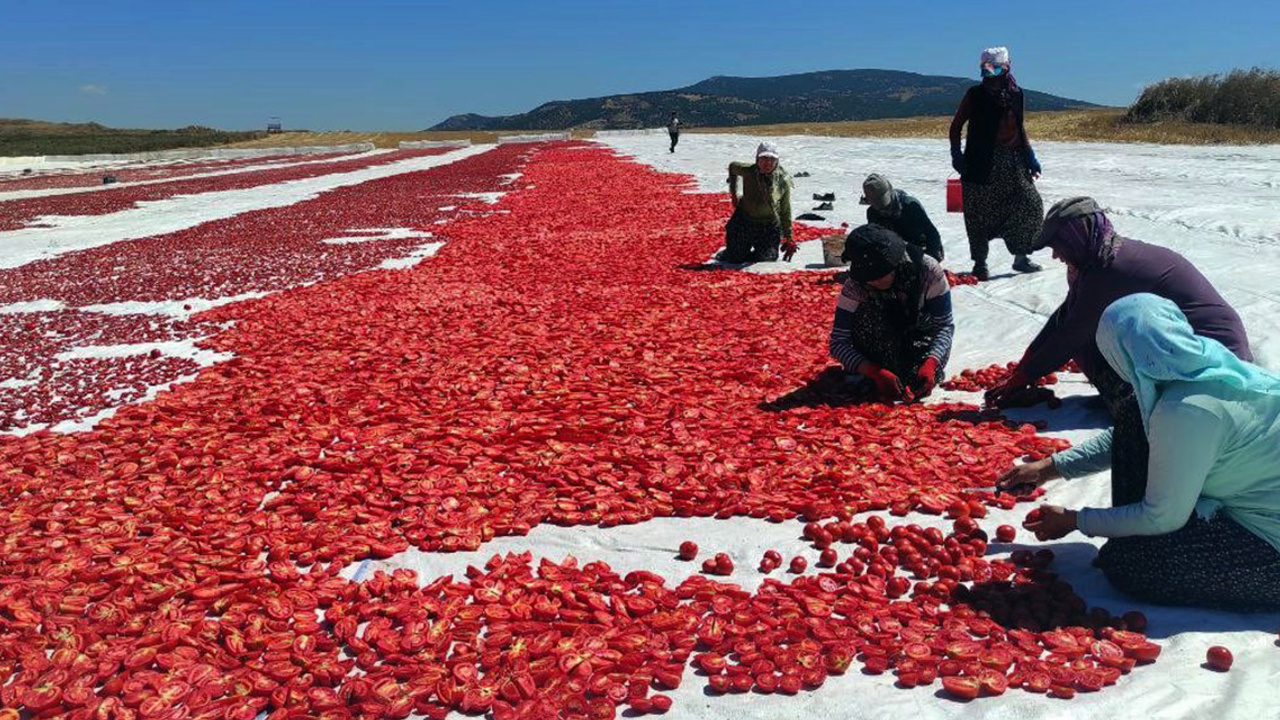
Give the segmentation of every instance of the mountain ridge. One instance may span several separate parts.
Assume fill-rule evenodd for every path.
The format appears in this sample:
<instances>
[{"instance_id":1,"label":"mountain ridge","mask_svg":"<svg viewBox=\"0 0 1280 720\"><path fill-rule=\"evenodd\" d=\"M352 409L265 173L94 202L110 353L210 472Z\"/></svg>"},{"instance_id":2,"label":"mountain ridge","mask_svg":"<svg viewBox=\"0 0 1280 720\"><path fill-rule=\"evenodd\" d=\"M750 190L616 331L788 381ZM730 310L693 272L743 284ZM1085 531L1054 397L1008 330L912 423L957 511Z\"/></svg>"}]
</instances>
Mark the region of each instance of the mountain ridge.
<instances>
[{"instance_id":1,"label":"mountain ridge","mask_svg":"<svg viewBox=\"0 0 1280 720\"><path fill-rule=\"evenodd\" d=\"M433 126L430 130L505 130L630 129L664 126L672 109L679 113L682 123L692 126L728 127L799 122L832 122L951 114L967 89L978 82L974 79L878 69L831 70L763 77L714 76L682 88L547 102L527 112L503 116L487 116L470 113L455 115ZM1092 108L1099 105L1025 88L1028 110L1062 110Z\"/></svg>"}]
</instances>

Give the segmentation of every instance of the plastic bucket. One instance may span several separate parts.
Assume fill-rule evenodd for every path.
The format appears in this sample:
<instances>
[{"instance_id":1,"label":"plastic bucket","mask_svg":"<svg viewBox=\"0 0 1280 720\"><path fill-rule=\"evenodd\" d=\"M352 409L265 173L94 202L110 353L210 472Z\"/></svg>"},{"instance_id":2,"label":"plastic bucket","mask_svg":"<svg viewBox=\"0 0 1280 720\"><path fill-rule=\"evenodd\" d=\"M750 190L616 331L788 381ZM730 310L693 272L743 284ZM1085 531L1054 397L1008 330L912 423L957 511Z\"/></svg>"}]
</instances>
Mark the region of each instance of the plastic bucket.
<instances>
[{"instance_id":1,"label":"plastic bucket","mask_svg":"<svg viewBox=\"0 0 1280 720\"><path fill-rule=\"evenodd\" d=\"M954 213L963 212L963 200L962 181L958 178L951 178L947 180L946 189L946 208L947 212Z\"/></svg>"},{"instance_id":2,"label":"plastic bucket","mask_svg":"<svg viewBox=\"0 0 1280 720\"><path fill-rule=\"evenodd\" d=\"M821 239L823 251L824 264L829 267L839 267L845 265L842 257L845 247L846 237L842 234L834 234L826 236Z\"/></svg>"}]
</instances>

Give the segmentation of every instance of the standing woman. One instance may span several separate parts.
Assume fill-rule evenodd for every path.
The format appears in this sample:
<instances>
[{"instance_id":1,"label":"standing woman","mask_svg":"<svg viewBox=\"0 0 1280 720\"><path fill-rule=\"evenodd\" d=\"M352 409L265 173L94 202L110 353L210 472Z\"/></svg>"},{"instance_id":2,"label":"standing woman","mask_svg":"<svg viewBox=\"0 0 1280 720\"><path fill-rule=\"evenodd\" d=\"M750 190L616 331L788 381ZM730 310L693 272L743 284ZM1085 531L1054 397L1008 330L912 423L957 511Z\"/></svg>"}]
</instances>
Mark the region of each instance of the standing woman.
<instances>
[{"instance_id":1,"label":"standing woman","mask_svg":"<svg viewBox=\"0 0 1280 720\"><path fill-rule=\"evenodd\" d=\"M974 266L973 274L983 281L988 278L987 258L991 239L1003 238L1008 251L1015 256L1013 269L1020 272L1035 272L1042 269L1027 257L1040 231L1044 212L1042 200L1033 182L1040 175L1041 167L1029 142L1024 125L1024 94L1011 74L1009 52L1004 46L984 50L981 57L982 82L966 91L950 126L952 166L962 177L964 218ZM961 148L961 132L967 123L968 128L963 152Z\"/></svg>"},{"instance_id":2,"label":"standing woman","mask_svg":"<svg viewBox=\"0 0 1280 720\"><path fill-rule=\"evenodd\" d=\"M667 128L671 142L670 147L670 152L674 153L679 140L681 124L676 111L672 111L670 117Z\"/></svg>"}]
</instances>

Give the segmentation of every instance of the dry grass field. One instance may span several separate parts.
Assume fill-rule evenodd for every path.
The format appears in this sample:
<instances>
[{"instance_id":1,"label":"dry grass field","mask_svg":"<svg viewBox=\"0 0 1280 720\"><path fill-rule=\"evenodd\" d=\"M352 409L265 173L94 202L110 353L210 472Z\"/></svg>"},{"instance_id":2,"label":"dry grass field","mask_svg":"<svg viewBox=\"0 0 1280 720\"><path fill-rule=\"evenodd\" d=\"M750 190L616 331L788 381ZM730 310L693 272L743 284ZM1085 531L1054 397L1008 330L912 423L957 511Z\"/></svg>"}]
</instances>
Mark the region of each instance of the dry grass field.
<instances>
[{"instance_id":1,"label":"dry grass field","mask_svg":"<svg viewBox=\"0 0 1280 720\"><path fill-rule=\"evenodd\" d=\"M1169 121L1141 124L1120 122L1125 110L1119 109L1027 113L1027 134L1034 140L1180 144L1206 145L1211 144L1280 144L1280 131L1245 126ZM901 137L946 138L951 117L918 117L911 118L832 123L800 123L739 128L696 128L688 132L745 132L756 135L805 135L847 137Z\"/></svg>"},{"instance_id":2,"label":"dry grass field","mask_svg":"<svg viewBox=\"0 0 1280 720\"><path fill-rule=\"evenodd\" d=\"M1245 126L1167 121L1139 124L1122 122L1123 109L1027 113L1028 133L1033 140L1210 145L1215 144L1280 144L1280 131ZM689 128L690 133L731 132L758 135L806 135L844 137L905 137L946 138L951 117L917 117L911 118L829 123L799 123L729 128ZM232 147L262 147L332 145L357 142L371 142L379 148L393 148L405 140L447 140L468 139L477 144L495 142L498 136L546 131L474 131L390 132L287 132L238 143ZM573 130L574 138L591 138L593 130Z\"/></svg>"}]
</instances>

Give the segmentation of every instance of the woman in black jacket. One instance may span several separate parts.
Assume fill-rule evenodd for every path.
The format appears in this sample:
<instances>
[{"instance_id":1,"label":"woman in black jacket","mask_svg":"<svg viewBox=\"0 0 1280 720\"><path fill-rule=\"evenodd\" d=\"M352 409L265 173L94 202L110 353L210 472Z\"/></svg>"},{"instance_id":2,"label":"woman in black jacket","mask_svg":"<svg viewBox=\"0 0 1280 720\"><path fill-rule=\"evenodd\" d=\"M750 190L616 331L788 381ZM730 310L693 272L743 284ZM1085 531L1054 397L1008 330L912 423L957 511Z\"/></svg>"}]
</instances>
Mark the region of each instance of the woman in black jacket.
<instances>
[{"instance_id":1,"label":"woman in black jacket","mask_svg":"<svg viewBox=\"0 0 1280 720\"><path fill-rule=\"evenodd\" d=\"M1041 229L1044 211L1042 200L1032 180L1040 176L1041 167L1028 140L1024 125L1024 94L1010 73L1009 53L1005 47L984 50L981 61L982 83L969 89L962 100L950 127L952 165L962 178L964 219L974 265L973 274L985 281L989 275L986 263L990 240L1002 237L1010 253L1016 257L1012 268L1020 272L1035 272L1042 269L1027 257ZM961 149L961 130L967 123L968 127L963 153Z\"/></svg>"}]
</instances>

